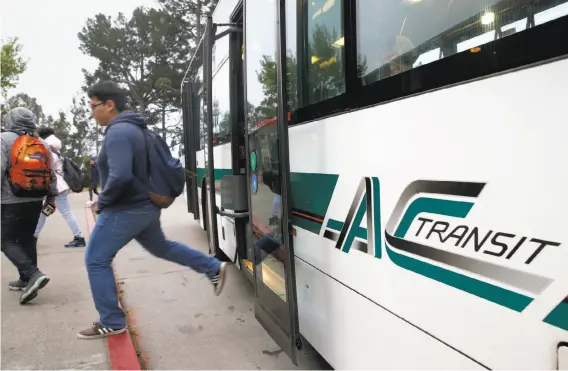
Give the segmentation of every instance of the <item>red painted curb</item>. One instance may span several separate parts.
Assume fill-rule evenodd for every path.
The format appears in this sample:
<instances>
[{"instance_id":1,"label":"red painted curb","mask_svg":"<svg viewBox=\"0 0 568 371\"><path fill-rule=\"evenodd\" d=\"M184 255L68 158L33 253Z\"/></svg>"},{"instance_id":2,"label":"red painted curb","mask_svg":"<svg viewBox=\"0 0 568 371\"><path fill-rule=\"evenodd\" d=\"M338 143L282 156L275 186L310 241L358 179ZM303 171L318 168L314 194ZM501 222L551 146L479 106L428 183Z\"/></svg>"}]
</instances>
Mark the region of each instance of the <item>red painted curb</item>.
<instances>
[{"instance_id":1,"label":"red painted curb","mask_svg":"<svg viewBox=\"0 0 568 371\"><path fill-rule=\"evenodd\" d=\"M110 366L112 370L141 370L140 364L134 344L131 337L130 331L127 330L125 333L108 337L106 338L109 351L110 361ZM87 228L89 236L95 225L95 219L92 210L88 205L85 209L88 228ZM122 308L119 300L118 306Z\"/></svg>"}]
</instances>

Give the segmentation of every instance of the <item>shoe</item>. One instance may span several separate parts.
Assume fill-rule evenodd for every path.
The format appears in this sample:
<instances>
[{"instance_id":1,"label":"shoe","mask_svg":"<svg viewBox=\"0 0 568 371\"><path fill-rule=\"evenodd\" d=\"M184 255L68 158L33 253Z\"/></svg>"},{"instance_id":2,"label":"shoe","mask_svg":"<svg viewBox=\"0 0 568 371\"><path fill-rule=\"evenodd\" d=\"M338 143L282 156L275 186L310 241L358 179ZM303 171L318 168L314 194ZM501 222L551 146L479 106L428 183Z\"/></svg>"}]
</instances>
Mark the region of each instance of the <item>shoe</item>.
<instances>
[{"instance_id":1,"label":"shoe","mask_svg":"<svg viewBox=\"0 0 568 371\"><path fill-rule=\"evenodd\" d=\"M82 237L75 237L72 241L65 245L65 247L70 248L81 247L85 247L86 245L85 239Z\"/></svg>"},{"instance_id":2,"label":"shoe","mask_svg":"<svg viewBox=\"0 0 568 371\"><path fill-rule=\"evenodd\" d=\"M50 281L49 277L38 271L34 276L31 277L23 291L21 295L19 300L21 305L27 303L37 296L37 292L44 287Z\"/></svg>"},{"instance_id":3,"label":"shoe","mask_svg":"<svg viewBox=\"0 0 568 371\"><path fill-rule=\"evenodd\" d=\"M225 281L227 265L227 263L223 262L222 261L220 265L219 272L214 277L210 278L211 281L214 287L214 292L216 296L220 295L221 292L223 288Z\"/></svg>"},{"instance_id":4,"label":"shoe","mask_svg":"<svg viewBox=\"0 0 568 371\"><path fill-rule=\"evenodd\" d=\"M92 327L86 329L79 332L76 336L80 339L98 339L120 334L125 332L127 328L126 326L123 328L118 329L114 329L102 325L98 322L94 322Z\"/></svg>"},{"instance_id":5,"label":"shoe","mask_svg":"<svg viewBox=\"0 0 568 371\"><path fill-rule=\"evenodd\" d=\"M27 282L21 279L18 280L9 282L8 287L9 285L9 289L15 291L22 290L27 286Z\"/></svg>"}]
</instances>

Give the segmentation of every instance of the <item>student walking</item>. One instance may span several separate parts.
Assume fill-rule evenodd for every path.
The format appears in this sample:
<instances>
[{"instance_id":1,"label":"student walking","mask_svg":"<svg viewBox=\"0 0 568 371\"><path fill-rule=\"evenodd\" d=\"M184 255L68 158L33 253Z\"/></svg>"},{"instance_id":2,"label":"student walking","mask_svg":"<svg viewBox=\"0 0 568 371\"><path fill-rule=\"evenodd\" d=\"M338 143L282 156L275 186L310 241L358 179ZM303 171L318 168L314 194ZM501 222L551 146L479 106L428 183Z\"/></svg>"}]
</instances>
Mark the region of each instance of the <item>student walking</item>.
<instances>
[{"instance_id":1,"label":"student walking","mask_svg":"<svg viewBox=\"0 0 568 371\"><path fill-rule=\"evenodd\" d=\"M49 145L53 155L53 169L56 175L58 195L55 197L54 201L56 208L65 219L74 236L73 240L63 246L68 248L85 247L86 243L81 231L78 223L72 212L68 199L70 189L69 185L65 182L63 175L63 159L60 154L62 149L62 145L61 140L56 137L52 128L39 128L38 133L43 140ZM34 238L38 239L39 235L43 228L47 219L46 214L42 213L41 214L34 233Z\"/></svg>"},{"instance_id":2,"label":"student walking","mask_svg":"<svg viewBox=\"0 0 568 371\"><path fill-rule=\"evenodd\" d=\"M121 248L134 239L153 255L189 267L198 272L207 275L211 281L216 295L220 294L224 284L227 263L222 263L218 260L178 242L167 240L161 227L160 220L161 211L150 199L149 165L147 131L144 117L137 113L125 111L125 95L115 82L105 81L94 85L89 91L92 115L101 126L106 127L104 139L97 160L99 170L101 189L95 208L99 215L87 246L85 259L94 302L100 318L93 326L79 332L77 336L82 339L94 339L122 333L126 330L125 314L119 306L115 280L111 267L113 258Z\"/></svg>"},{"instance_id":3,"label":"student walking","mask_svg":"<svg viewBox=\"0 0 568 371\"><path fill-rule=\"evenodd\" d=\"M90 161L90 167L91 183L89 188L89 192L90 202L94 201L93 200L93 193L94 193L98 196L99 194L97 188L99 184L99 177L98 168L96 162L96 157L92 157Z\"/></svg>"},{"instance_id":4,"label":"student walking","mask_svg":"<svg viewBox=\"0 0 568 371\"><path fill-rule=\"evenodd\" d=\"M37 254L37 241L34 237L34 229L38 222L43 205L42 199L46 198L46 204L52 204L57 193L56 180L51 167L53 157L49 146L34 134L36 127L36 116L26 108L18 107L8 112L5 118L5 131L1 133L1 154L0 158L2 179L1 184L1 250L10 261L17 267L19 274L19 280L8 283L11 290L23 290L19 300L20 304L25 304L37 296L38 291L49 282L49 278L38 269Z\"/></svg>"}]
</instances>

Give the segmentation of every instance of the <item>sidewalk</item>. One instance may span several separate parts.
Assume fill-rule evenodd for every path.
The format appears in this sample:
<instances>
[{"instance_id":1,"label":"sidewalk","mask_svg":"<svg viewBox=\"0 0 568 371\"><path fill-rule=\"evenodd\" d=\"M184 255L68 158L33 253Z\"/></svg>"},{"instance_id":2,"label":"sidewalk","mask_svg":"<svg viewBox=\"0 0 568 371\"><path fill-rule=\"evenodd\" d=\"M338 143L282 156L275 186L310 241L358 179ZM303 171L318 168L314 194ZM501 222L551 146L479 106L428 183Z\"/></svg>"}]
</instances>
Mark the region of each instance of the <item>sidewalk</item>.
<instances>
[{"instance_id":1,"label":"sidewalk","mask_svg":"<svg viewBox=\"0 0 568 371\"><path fill-rule=\"evenodd\" d=\"M48 219L38 242L38 257L40 269L51 278L49 284L41 290L37 298L25 305L19 305L18 299L21 292L8 290L8 282L18 278L16 269L2 253L1 271L1 369L109 369L106 340L83 341L76 338L76 333L98 319L92 299L84 263L84 248L67 249L63 245L72 239L72 235L63 217L57 212ZM87 230L84 208L85 203L88 199L88 193L70 195L70 204L84 234Z\"/></svg>"}]
</instances>

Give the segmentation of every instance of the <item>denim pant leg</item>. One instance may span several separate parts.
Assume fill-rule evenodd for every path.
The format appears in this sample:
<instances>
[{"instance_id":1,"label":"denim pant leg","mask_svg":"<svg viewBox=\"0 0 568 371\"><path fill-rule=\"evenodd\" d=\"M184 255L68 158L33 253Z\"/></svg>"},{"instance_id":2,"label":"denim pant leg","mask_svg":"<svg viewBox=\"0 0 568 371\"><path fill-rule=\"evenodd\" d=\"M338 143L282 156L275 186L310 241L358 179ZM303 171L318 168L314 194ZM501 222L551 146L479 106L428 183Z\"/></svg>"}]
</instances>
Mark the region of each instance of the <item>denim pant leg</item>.
<instances>
[{"instance_id":1,"label":"denim pant leg","mask_svg":"<svg viewBox=\"0 0 568 371\"><path fill-rule=\"evenodd\" d=\"M55 197L55 204L56 208L62 215L65 219L72 232L74 237L83 237L78 223L73 214L70 206L68 200L68 191L62 191L59 195ZM38 238L40 233L44 226L47 218L43 213L40 213L40 217L35 230L34 237Z\"/></svg>"},{"instance_id":2,"label":"denim pant leg","mask_svg":"<svg viewBox=\"0 0 568 371\"><path fill-rule=\"evenodd\" d=\"M281 243L277 242L274 236L270 234L265 234L257 240L254 244L256 259L255 261L257 265L264 260L267 256L271 254L275 251L280 247ZM264 251L266 254L262 257L261 251Z\"/></svg>"},{"instance_id":3,"label":"denim pant leg","mask_svg":"<svg viewBox=\"0 0 568 371\"><path fill-rule=\"evenodd\" d=\"M65 219L72 232L74 237L82 238L82 234L78 223L73 214L70 206L68 200L68 195L69 191L67 190L60 193L55 199L56 206L59 211Z\"/></svg>"},{"instance_id":4,"label":"denim pant leg","mask_svg":"<svg viewBox=\"0 0 568 371\"><path fill-rule=\"evenodd\" d=\"M147 250L155 256L190 268L199 273L204 274L211 278L218 274L220 267L220 261L217 259L176 241L167 240L162 229L158 212L157 216L145 230L136 237L136 240Z\"/></svg>"},{"instance_id":5,"label":"denim pant leg","mask_svg":"<svg viewBox=\"0 0 568 371\"><path fill-rule=\"evenodd\" d=\"M115 278L111 266L113 259L118 252L122 248L149 225L156 210L146 207L132 210L120 211L102 211L97 220L87 245L85 258L88 275L95 306L100 316L100 322L105 326L118 329L126 326L125 314L118 305L118 298Z\"/></svg>"}]
</instances>

